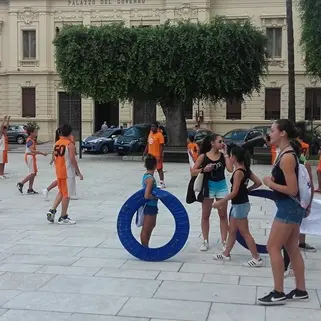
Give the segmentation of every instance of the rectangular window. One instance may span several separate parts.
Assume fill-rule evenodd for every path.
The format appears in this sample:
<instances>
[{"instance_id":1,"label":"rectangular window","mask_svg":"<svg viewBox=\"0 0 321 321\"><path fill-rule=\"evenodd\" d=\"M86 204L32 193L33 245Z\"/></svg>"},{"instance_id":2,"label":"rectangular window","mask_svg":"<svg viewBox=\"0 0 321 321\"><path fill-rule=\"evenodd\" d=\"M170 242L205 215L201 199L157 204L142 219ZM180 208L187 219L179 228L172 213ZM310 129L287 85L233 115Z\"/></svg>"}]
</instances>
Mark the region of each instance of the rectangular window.
<instances>
[{"instance_id":1,"label":"rectangular window","mask_svg":"<svg viewBox=\"0 0 321 321\"><path fill-rule=\"evenodd\" d=\"M226 105L226 119L241 119L242 102L235 99L231 100L227 100Z\"/></svg>"},{"instance_id":2,"label":"rectangular window","mask_svg":"<svg viewBox=\"0 0 321 321\"><path fill-rule=\"evenodd\" d=\"M305 107L305 119L308 120L321 120L320 114L321 112L321 88L306 88Z\"/></svg>"},{"instance_id":3,"label":"rectangular window","mask_svg":"<svg viewBox=\"0 0 321 321\"><path fill-rule=\"evenodd\" d=\"M23 60L36 60L36 30L23 30Z\"/></svg>"},{"instance_id":4,"label":"rectangular window","mask_svg":"<svg viewBox=\"0 0 321 321\"><path fill-rule=\"evenodd\" d=\"M276 28L268 28L267 27L266 32L268 39L268 54L270 58L282 58L282 30L281 26Z\"/></svg>"},{"instance_id":5,"label":"rectangular window","mask_svg":"<svg viewBox=\"0 0 321 321\"><path fill-rule=\"evenodd\" d=\"M34 87L26 87L22 88L22 117L36 117L36 88Z\"/></svg>"},{"instance_id":6,"label":"rectangular window","mask_svg":"<svg viewBox=\"0 0 321 321\"><path fill-rule=\"evenodd\" d=\"M265 88L265 119L268 120L273 120L280 119L281 103L281 89L279 88Z\"/></svg>"}]
</instances>

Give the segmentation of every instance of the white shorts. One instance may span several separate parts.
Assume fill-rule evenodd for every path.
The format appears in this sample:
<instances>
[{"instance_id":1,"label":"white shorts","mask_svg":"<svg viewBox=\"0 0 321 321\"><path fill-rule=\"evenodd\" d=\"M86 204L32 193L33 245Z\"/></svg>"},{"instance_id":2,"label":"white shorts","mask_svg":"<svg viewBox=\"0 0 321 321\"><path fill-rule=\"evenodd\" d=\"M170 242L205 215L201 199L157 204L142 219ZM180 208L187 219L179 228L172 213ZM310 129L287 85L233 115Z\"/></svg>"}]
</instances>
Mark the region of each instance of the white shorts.
<instances>
[{"instance_id":1,"label":"white shorts","mask_svg":"<svg viewBox=\"0 0 321 321\"><path fill-rule=\"evenodd\" d=\"M28 169L28 173L31 174L36 174L38 172L37 165L36 157L32 155L25 155L25 161Z\"/></svg>"},{"instance_id":2,"label":"white shorts","mask_svg":"<svg viewBox=\"0 0 321 321\"><path fill-rule=\"evenodd\" d=\"M61 179L57 179L59 192L61 193L63 197L67 197L68 198L76 196L76 178L74 177L70 177L72 178Z\"/></svg>"}]
</instances>

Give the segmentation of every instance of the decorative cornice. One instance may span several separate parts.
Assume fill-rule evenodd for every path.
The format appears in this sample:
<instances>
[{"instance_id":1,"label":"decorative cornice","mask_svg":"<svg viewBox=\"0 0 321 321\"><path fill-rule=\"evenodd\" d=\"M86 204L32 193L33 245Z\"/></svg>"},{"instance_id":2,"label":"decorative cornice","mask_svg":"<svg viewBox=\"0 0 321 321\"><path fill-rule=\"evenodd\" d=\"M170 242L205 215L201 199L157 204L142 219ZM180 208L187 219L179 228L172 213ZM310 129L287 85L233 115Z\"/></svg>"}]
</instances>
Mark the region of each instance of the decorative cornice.
<instances>
[{"instance_id":1,"label":"decorative cornice","mask_svg":"<svg viewBox=\"0 0 321 321\"><path fill-rule=\"evenodd\" d=\"M34 21L39 19L39 13L35 11L33 11L30 7L26 7L22 10L17 12L17 19L21 21L24 21L25 24L30 24Z\"/></svg>"}]
</instances>

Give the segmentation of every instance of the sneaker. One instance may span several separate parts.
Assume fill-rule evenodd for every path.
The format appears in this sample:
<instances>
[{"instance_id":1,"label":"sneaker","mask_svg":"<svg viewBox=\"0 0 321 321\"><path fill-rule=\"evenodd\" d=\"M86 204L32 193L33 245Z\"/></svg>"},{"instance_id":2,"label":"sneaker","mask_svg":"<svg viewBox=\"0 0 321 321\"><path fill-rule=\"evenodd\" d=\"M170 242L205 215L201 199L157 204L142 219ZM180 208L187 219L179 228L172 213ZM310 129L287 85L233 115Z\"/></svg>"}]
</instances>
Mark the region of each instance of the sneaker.
<instances>
[{"instance_id":1,"label":"sneaker","mask_svg":"<svg viewBox=\"0 0 321 321\"><path fill-rule=\"evenodd\" d=\"M286 299L289 300L308 300L309 298L308 292L306 291L301 290L297 289L295 289L286 295Z\"/></svg>"},{"instance_id":2,"label":"sneaker","mask_svg":"<svg viewBox=\"0 0 321 321\"><path fill-rule=\"evenodd\" d=\"M230 256L226 256L222 253L218 254L214 254L213 257L214 260L229 261L231 260L231 256L229 255Z\"/></svg>"},{"instance_id":3,"label":"sneaker","mask_svg":"<svg viewBox=\"0 0 321 321\"><path fill-rule=\"evenodd\" d=\"M244 262L244 266L249 267L261 267L263 266L263 262L262 258L257 259L253 258L251 260L245 263Z\"/></svg>"},{"instance_id":4,"label":"sneaker","mask_svg":"<svg viewBox=\"0 0 321 321\"><path fill-rule=\"evenodd\" d=\"M42 190L42 194L43 194L45 200L48 201L49 201L48 196L49 191L47 189L43 189L45 190Z\"/></svg>"},{"instance_id":5,"label":"sneaker","mask_svg":"<svg viewBox=\"0 0 321 321\"><path fill-rule=\"evenodd\" d=\"M57 210L51 209L47 212L47 219L50 223L54 223L56 211Z\"/></svg>"},{"instance_id":6,"label":"sneaker","mask_svg":"<svg viewBox=\"0 0 321 321\"><path fill-rule=\"evenodd\" d=\"M20 193L22 194L23 192L23 185L20 181L18 184L17 182L17 187Z\"/></svg>"},{"instance_id":7,"label":"sneaker","mask_svg":"<svg viewBox=\"0 0 321 321\"><path fill-rule=\"evenodd\" d=\"M158 188L165 189L166 187L165 183L162 181L160 181L160 183L158 187Z\"/></svg>"},{"instance_id":8,"label":"sneaker","mask_svg":"<svg viewBox=\"0 0 321 321\"><path fill-rule=\"evenodd\" d=\"M209 245L208 241L205 240L201 246L200 249L200 251L208 251L209 247Z\"/></svg>"},{"instance_id":9,"label":"sneaker","mask_svg":"<svg viewBox=\"0 0 321 321\"><path fill-rule=\"evenodd\" d=\"M284 278L293 277L294 277L294 273L292 268L288 268L284 273Z\"/></svg>"},{"instance_id":10,"label":"sneaker","mask_svg":"<svg viewBox=\"0 0 321 321\"><path fill-rule=\"evenodd\" d=\"M310 252L316 252L316 249L312 246L306 243L301 243L303 244L299 244L299 248L303 251Z\"/></svg>"},{"instance_id":11,"label":"sneaker","mask_svg":"<svg viewBox=\"0 0 321 321\"><path fill-rule=\"evenodd\" d=\"M27 194L40 194L37 192L32 189L28 189L27 192Z\"/></svg>"},{"instance_id":12,"label":"sneaker","mask_svg":"<svg viewBox=\"0 0 321 321\"><path fill-rule=\"evenodd\" d=\"M6 176L4 175L0 175L0 179L6 179Z\"/></svg>"},{"instance_id":13,"label":"sneaker","mask_svg":"<svg viewBox=\"0 0 321 321\"><path fill-rule=\"evenodd\" d=\"M78 197L76 196L72 196L71 195L70 200L78 200Z\"/></svg>"},{"instance_id":14,"label":"sneaker","mask_svg":"<svg viewBox=\"0 0 321 321\"><path fill-rule=\"evenodd\" d=\"M58 220L58 224L63 225L72 225L76 224L76 221L71 220L69 217L70 216L65 216L67 217L60 217Z\"/></svg>"},{"instance_id":15,"label":"sneaker","mask_svg":"<svg viewBox=\"0 0 321 321\"><path fill-rule=\"evenodd\" d=\"M268 305L266 306L273 305L284 305L286 302L286 297L285 293L276 291L274 290L267 295L263 297L258 299L258 303L262 305Z\"/></svg>"},{"instance_id":16,"label":"sneaker","mask_svg":"<svg viewBox=\"0 0 321 321\"><path fill-rule=\"evenodd\" d=\"M223 253L226 249L226 241L223 241L222 243L222 247Z\"/></svg>"}]
</instances>

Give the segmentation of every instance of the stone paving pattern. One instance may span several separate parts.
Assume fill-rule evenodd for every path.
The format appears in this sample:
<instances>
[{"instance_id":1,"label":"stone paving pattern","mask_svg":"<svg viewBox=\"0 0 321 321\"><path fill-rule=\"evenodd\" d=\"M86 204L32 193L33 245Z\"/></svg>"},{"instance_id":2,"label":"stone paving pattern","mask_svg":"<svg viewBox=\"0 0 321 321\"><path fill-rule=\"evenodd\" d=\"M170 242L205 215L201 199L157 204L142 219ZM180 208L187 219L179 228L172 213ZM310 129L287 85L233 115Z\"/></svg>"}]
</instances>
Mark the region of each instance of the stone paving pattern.
<instances>
[{"instance_id":1,"label":"stone paving pattern","mask_svg":"<svg viewBox=\"0 0 321 321\"><path fill-rule=\"evenodd\" d=\"M80 163L85 179L77 185L80 200L71 202L69 214L78 221L75 226L49 225L46 219L46 212L52 203L43 200L42 195L20 195L14 184L26 175L22 154L11 153L9 157L10 163L6 171L10 178L0 181L0 210L0 321L196 321L232 321L236 320L257 321L314 321L321 320L320 300L321 294L321 238L308 236L308 242L317 247L318 253L304 253L307 270L306 275L310 298L309 302L288 303L285 307L261 307L256 304L256 299L271 290L273 285L269 259L264 255L264 267L256 269L245 268L241 264L251 257L238 243L232 253L232 261L224 263L213 261L212 254L221 248L217 242L219 233L217 213L213 210L211 225L211 249L206 253L199 252L200 239L200 203L186 206L190 218L191 228L189 240L184 249L175 257L165 262L151 263L138 261L123 249L118 239L116 229L117 214L124 201L140 187L144 167L138 162L124 162L113 157L86 154ZM261 199L253 198L250 216L250 226L257 243L266 242L270 224L275 209L272 202ZM165 164L167 189L184 203L189 174L188 164ZM152 246L159 246L168 241L174 230L174 221L170 213L161 205L156 229L152 238ZM39 191L54 179L54 170L49 164L49 157L38 157L39 175L36 179L36 187ZM253 169L260 177L269 172L270 167L254 165ZM295 285L293 279L286 279L286 285L289 290ZM49 195L53 201L56 190ZM133 226L136 236L140 230Z\"/></svg>"}]
</instances>

